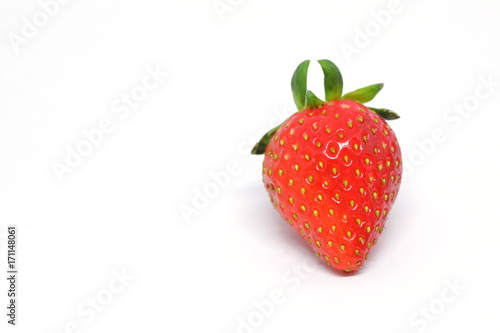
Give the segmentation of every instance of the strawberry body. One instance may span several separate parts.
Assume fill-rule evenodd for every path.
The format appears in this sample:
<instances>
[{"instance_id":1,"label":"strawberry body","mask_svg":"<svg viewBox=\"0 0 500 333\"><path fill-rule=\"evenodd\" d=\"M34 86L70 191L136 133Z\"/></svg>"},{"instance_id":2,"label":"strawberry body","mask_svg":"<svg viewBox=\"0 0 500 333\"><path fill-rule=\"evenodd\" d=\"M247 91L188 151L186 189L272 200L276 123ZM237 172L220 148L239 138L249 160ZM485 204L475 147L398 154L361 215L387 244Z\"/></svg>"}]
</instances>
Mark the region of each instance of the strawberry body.
<instances>
[{"instance_id":1,"label":"strawberry body","mask_svg":"<svg viewBox=\"0 0 500 333\"><path fill-rule=\"evenodd\" d=\"M401 179L402 170L400 149L395 135L384 119L362 105L350 100L330 101L320 108L295 113L280 127L267 147L263 167L263 179L267 190L275 207L284 219L306 239L321 258L339 270L356 271L367 257L371 247L375 244L383 229L385 221L397 195Z\"/></svg>"},{"instance_id":2,"label":"strawberry body","mask_svg":"<svg viewBox=\"0 0 500 333\"><path fill-rule=\"evenodd\" d=\"M401 151L395 134L384 119L398 119L400 117L390 110L365 107L362 103L370 100L382 89L383 84L371 85L341 96L343 81L337 67L328 60L319 60L325 74L325 90L327 101L323 102L306 88L306 77L309 60L299 65L292 79L292 89L298 111L276 128L267 133L255 146L251 153L265 154L262 173L265 187L274 206L284 219L308 241L318 256L336 269L349 272L358 270L382 232L389 212L395 201L401 183L402 171Z\"/></svg>"}]
</instances>

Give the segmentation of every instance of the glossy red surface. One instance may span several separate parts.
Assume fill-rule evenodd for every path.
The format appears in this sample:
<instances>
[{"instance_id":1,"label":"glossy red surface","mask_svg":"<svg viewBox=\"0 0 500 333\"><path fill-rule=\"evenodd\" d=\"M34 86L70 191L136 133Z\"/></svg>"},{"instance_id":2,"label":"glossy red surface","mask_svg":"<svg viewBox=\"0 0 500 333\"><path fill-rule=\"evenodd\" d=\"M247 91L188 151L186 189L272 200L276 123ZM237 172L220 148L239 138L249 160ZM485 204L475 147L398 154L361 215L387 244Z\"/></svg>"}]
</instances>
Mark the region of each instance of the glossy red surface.
<instances>
[{"instance_id":1,"label":"glossy red surface","mask_svg":"<svg viewBox=\"0 0 500 333\"><path fill-rule=\"evenodd\" d=\"M381 233L388 214L396 198L401 181L402 169L401 153L395 134L383 119L362 105L350 100L331 101L321 108L294 113L277 132L267 147L263 167L263 179L267 190L275 207L284 219L308 241L319 256L335 268L344 271L353 271L358 270Z\"/></svg>"}]
</instances>

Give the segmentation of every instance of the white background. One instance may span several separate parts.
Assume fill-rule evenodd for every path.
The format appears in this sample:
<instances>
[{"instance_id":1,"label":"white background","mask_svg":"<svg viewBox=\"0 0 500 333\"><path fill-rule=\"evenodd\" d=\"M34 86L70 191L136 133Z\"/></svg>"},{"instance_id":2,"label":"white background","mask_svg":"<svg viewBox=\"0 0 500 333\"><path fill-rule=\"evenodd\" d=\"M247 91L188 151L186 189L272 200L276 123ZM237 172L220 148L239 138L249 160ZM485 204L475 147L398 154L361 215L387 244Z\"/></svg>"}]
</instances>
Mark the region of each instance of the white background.
<instances>
[{"instance_id":1,"label":"white background","mask_svg":"<svg viewBox=\"0 0 500 333\"><path fill-rule=\"evenodd\" d=\"M6 225L18 225L18 326L6 325L7 283L0 272L1 331L16 332L305 332L444 332L499 331L498 273L499 228L498 198L500 158L498 132L500 96L500 3L495 0L403 0L381 27L372 14L390 9L389 0L363 1L222 0L230 10L218 13L212 0L66 1L48 17L37 0L0 1L0 261L6 272ZM307 243L274 212L261 181L262 156L248 156L249 149L262 133L295 112L289 79L301 60L324 58L334 61L342 70L346 91L384 81L385 88L370 105L394 109L402 118L390 123L399 138L405 160L405 178L383 234L359 273L351 275L338 274L318 261ZM86 140L82 132L97 129L102 119L110 119L114 128L74 167L58 180L53 163L66 164L67 149L75 149ZM123 95L139 90L150 69L169 73L129 114L115 112ZM319 97L323 96L320 65L312 64L308 84ZM210 173L220 174L229 167L236 167L227 184L214 188ZM205 204L197 193L208 188L216 192ZM180 207L196 209L198 214L183 218ZM279 304L268 306L272 294L282 294ZM440 142L429 141L436 130L444 135ZM490 92L481 80L497 82ZM130 279L120 283L116 274L124 274ZM450 282L466 289L448 290ZM356 48L354 55L342 51L347 47ZM368 29L370 36L364 40L360 32ZM36 20L36 31L25 27Z\"/></svg>"}]
</instances>

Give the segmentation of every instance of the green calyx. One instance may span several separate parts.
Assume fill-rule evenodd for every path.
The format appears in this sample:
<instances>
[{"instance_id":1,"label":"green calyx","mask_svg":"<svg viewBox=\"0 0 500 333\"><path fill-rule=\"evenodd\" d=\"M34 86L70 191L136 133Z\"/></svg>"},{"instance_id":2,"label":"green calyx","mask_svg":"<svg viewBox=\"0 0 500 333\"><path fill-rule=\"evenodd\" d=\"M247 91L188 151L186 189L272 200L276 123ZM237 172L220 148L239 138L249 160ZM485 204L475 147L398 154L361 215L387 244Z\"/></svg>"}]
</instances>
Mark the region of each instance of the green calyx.
<instances>
[{"instance_id":1,"label":"green calyx","mask_svg":"<svg viewBox=\"0 0 500 333\"><path fill-rule=\"evenodd\" d=\"M291 84L293 96L294 100L299 112L304 110L320 108L328 102L336 100L352 100L362 104L372 100L384 86L382 83L368 86L343 95L343 80L339 69L333 62L324 59L318 61L324 73L325 102L318 98L314 93L307 89L307 76L310 60L306 60L299 64L292 77ZM252 154L263 154L270 141L281 125L279 125L264 135L262 139L253 147ZM386 120L398 119L399 117L396 113L390 110L369 107L368 108Z\"/></svg>"}]
</instances>

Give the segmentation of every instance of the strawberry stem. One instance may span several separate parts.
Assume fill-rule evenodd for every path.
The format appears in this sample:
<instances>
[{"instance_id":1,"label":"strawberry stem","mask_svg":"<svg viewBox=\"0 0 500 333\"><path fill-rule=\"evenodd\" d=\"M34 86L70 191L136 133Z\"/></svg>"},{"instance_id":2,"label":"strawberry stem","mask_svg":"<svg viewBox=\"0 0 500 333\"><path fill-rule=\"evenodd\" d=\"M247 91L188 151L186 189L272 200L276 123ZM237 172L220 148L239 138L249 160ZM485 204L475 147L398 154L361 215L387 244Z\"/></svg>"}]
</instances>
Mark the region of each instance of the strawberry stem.
<instances>
[{"instance_id":1,"label":"strawberry stem","mask_svg":"<svg viewBox=\"0 0 500 333\"><path fill-rule=\"evenodd\" d=\"M376 84L361 88L349 93L345 94L342 98L343 99L347 99L355 101L362 104L370 101L378 94L385 84L381 83L380 84Z\"/></svg>"},{"instance_id":2,"label":"strawberry stem","mask_svg":"<svg viewBox=\"0 0 500 333\"><path fill-rule=\"evenodd\" d=\"M386 120L390 120L399 119L400 117L398 114L388 109L382 109L370 107L368 108L373 111L378 115Z\"/></svg>"},{"instance_id":3,"label":"strawberry stem","mask_svg":"<svg viewBox=\"0 0 500 333\"><path fill-rule=\"evenodd\" d=\"M267 146L275 134L281 126L283 124L281 124L276 127L272 129L263 136L258 143L255 144L251 151L251 154L260 155L260 154L264 154Z\"/></svg>"},{"instance_id":4,"label":"strawberry stem","mask_svg":"<svg viewBox=\"0 0 500 333\"><path fill-rule=\"evenodd\" d=\"M308 68L311 60L306 60L299 64L292 77L291 83L293 96L295 103L299 111L304 110L307 102L306 98L307 90L307 78Z\"/></svg>"},{"instance_id":5,"label":"strawberry stem","mask_svg":"<svg viewBox=\"0 0 500 333\"><path fill-rule=\"evenodd\" d=\"M317 62L322 66L324 77L325 97L326 101L331 101L340 99L342 95L343 87L343 80L340 71L336 65L332 62L328 60L324 59Z\"/></svg>"},{"instance_id":6,"label":"strawberry stem","mask_svg":"<svg viewBox=\"0 0 500 333\"><path fill-rule=\"evenodd\" d=\"M320 99L309 90L307 90L306 95L306 104L305 109L315 109L320 107L324 105L326 103Z\"/></svg>"}]
</instances>

